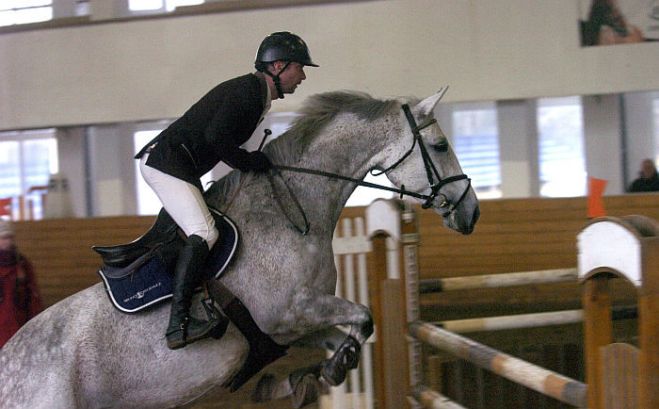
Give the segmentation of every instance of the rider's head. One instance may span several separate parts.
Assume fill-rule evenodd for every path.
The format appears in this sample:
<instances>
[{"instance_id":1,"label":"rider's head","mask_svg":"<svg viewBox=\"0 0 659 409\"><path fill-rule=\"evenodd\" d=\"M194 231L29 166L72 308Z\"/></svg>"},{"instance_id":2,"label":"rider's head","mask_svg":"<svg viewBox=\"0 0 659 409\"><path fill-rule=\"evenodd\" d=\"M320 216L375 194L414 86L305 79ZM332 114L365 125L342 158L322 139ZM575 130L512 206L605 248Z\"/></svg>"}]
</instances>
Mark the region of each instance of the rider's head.
<instances>
[{"instance_id":1,"label":"rider's head","mask_svg":"<svg viewBox=\"0 0 659 409\"><path fill-rule=\"evenodd\" d=\"M283 98L285 93L293 93L295 89L306 77L304 73L304 66L308 66L319 67L312 60L306 43L298 36L289 32L276 32L266 37L262 42L256 54L255 65L256 70L264 73L272 78L278 94L277 98Z\"/></svg>"}]
</instances>

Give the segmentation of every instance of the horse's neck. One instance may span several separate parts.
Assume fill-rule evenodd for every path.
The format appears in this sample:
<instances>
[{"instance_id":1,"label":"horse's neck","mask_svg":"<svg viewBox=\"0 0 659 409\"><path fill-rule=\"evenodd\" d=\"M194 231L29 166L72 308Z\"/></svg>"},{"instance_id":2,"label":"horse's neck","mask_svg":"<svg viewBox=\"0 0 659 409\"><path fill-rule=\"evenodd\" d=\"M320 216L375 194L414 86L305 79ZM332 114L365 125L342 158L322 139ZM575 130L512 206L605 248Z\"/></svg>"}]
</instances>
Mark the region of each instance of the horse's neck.
<instances>
[{"instance_id":1,"label":"horse's neck","mask_svg":"<svg viewBox=\"0 0 659 409\"><path fill-rule=\"evenodd\" d=\"M369 123L362 121L353 121L349 124L342 121L336 120L314 139L299 162L295 166L332 173L362 180L373 165L374 158L381 152L386 142L384 137L386 130L381 127L382 120ZM301 192L301 201L305 209L317 213L314 217L321 220L328 226L334 227L345 204L352 193L357 186L353 182L321 176L298 174L291 179L296 192Z\"/></svg>"}]
</instances>

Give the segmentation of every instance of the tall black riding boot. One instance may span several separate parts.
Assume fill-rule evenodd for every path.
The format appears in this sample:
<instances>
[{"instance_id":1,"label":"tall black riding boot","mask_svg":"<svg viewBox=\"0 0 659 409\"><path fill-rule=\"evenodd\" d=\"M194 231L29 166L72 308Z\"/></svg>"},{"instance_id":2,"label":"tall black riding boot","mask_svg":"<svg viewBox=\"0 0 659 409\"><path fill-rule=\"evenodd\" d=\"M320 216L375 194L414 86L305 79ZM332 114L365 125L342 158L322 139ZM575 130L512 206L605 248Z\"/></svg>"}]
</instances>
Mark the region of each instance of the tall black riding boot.
<instances>
[{"instance_id":1,"label":"tall black riding boot","mask_svg":"<svg viewBox=\"0 0 659 409\"><path fill-rule=\"evenodd\" d=\"M191 235L181 251L178 258L175 271L173 294L169 324L166 332L167 346L171 349L177 349L208 336L212 329L221 321L216 318L209 317L209 321L200 320L190 316L189 312L195 288L203 281L203 267L209 252L206 242L199 236Z\"/></svg>"}]
</instances>

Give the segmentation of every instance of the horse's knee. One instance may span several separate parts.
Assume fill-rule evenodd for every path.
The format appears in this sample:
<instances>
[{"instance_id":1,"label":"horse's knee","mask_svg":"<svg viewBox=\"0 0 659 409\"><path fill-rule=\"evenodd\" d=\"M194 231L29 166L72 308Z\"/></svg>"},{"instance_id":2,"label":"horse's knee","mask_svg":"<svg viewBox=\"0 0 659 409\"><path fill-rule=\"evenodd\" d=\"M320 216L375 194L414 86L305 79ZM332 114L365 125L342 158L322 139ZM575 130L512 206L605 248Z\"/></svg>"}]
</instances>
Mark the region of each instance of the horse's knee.
<instances>
[{"instance_id":1,"label":"horse's knee","mask_svg":"<svg viewBox=\"0 0 659 409\"><path fill-rule=\"evenodd\" d=\"M368 308L364 306L363 309L363 313L364 315L359 328L360 333L364 336L365 339L369 337L374 331L374 323L371 312Z\"/></svg>"},{"instance_id":2,"label":"horse's knee","mask_svg":"<svg viewBox=\"0 0 659 409\"><path fill-rule=\"evenodd\" d=\"M371 336L374 331L374 324L372 316L370 311L366 306L360 305L361 309L359 318L355 320L351 331L351 335L355 338L362 344Z\"/></svg>"},{"instance_id":3,"label":"horse's knee","mask_svg":"<svg viewBox=\"0 0 659 409\"><path fill-rule=\"evenodd\" d=\"M362 325L360 329L366 340L370 335L372 335L374 331L374 322L369 310L368 314L368 318Z\"/></svg>"}]
</instances>

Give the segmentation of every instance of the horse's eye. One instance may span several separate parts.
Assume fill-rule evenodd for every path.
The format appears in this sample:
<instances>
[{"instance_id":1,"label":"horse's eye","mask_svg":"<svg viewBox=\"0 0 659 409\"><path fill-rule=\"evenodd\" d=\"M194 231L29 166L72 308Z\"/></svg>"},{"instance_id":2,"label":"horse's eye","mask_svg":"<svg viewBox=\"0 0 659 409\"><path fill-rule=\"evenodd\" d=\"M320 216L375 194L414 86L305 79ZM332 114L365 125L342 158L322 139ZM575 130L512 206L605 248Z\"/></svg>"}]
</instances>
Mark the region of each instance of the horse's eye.
<instances>
[{"instance_id":1,"label":"horse's eye","mask_svg":"<svg viewBox=\"0 0 659 409\"><path fill-rule=\"evenodd\" d=\"M442 140L435 144L431 145L432 149L438 152L442 153L447 152L449 145L448 141L446 139L442 139Z\"/></svg>"}]
</instances>

